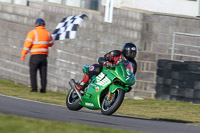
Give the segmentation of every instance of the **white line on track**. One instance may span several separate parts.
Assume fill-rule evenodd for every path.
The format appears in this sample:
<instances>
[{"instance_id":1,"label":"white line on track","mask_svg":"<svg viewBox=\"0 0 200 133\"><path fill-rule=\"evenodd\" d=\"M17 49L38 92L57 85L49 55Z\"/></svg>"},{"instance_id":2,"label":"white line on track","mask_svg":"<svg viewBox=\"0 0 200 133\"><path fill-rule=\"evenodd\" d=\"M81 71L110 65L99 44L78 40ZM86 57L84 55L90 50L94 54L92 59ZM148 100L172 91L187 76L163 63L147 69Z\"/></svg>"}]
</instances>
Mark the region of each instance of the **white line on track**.
<instances>
[{"instance_id":1,"label":"white line on track","mask_svg":"<svg viewBox=\"0 0 200 133\"><path fill-rule=\"evenodd\" d=\"M67 108L66 106L60 105L49 103L41 102L28 99L19 98L17 97L11 96L0 94L0 96L8 97L11 98L21 100L33 102L43 104L55 106ZM85 109L81 109L81 110L89 112L99 112L97 111ZM114 115L121 116L127 116L125 115L116 114ZM139 118L141 117L136 117Z\"/></svg>"},{"instance_id":2,"label":"white line on track","mask_svg":"<svg viewBox=\"0 0 200 133\"><path fill-rule=\"evenodd\" d=\"M19 98L17 97L11 96L0 94L0 96L8 97L13 99L17 99L20 100L33 102L43 104L50 105L54 106L68 108L66 106L60 105L49 103L41 102L28 99ZM89 112L96 112L94 110L82 109L81 110Z\"/></svg>"},{"instance_id":3,"label":"white line on track","mask_svg":"<svg viewBox=\"0 0 200 133\"><path fill-rule=\"evenodd\" d=\"M51 105L55 106L64 107L66 108L66 106L60 105L49 103L41 102L27 99L20 98L6 95L0 94L0 96L9 97L10 98L22 100L27 101L38 103L43 104Z\"/></svg>"}]
</instances>

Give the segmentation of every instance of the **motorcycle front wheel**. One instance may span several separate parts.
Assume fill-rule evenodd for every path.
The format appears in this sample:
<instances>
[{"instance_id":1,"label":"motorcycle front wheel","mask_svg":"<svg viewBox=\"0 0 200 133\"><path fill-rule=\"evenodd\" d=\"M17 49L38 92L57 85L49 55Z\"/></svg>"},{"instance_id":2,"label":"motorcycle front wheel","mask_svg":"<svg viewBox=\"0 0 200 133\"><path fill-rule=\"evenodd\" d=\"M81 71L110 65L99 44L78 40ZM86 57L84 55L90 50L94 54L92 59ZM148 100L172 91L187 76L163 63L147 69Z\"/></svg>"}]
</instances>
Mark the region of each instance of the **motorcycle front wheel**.
<instances>
[{"instance_id":1,"label":"motorcycle front wheel","mask_svg":"<svg viewBox=\"0 0 200 133\"><path fill-rule=\"evenodd\" d=\"M101 113L104 115L112 115L120 106L123 101L125 95L125 91L121 89L117 89L114 93L109 94L109 91L107 94L104 98L102 103L101 106Z\"/></svg>"},{"instance_id":2,"label":"motorcycle front wheel","mask_svg":"<svg viewBox=\"0 0 200 133\"><path fill-rule=\"evenodd\" d=\"M72 89L71 88L66 98L66 104L67 108L71 110L76 111L80 110L83 106L79 104L79 98L76 92Z\"/></svg>"}]
</instances>

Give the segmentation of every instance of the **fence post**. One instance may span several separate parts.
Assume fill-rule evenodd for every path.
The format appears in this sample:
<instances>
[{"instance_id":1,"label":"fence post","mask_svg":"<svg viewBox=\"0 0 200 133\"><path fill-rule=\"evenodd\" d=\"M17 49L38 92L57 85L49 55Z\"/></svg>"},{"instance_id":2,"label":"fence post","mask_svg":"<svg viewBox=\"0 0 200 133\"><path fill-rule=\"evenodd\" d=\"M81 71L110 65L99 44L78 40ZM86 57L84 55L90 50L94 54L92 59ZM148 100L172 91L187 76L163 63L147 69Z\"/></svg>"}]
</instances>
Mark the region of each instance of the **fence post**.
<instances>
[{"instance_id":1,"label":"fence post","mask_svg":"<svg viewBox=\"0 0 200 133\"><path fill-rule=\"evenodd\" d=\"M174 31L173 36L172 48L171 53L171 60L173 60L174 54L175 42L175 37L176 33Z\"/></svg>"}]
</instances>

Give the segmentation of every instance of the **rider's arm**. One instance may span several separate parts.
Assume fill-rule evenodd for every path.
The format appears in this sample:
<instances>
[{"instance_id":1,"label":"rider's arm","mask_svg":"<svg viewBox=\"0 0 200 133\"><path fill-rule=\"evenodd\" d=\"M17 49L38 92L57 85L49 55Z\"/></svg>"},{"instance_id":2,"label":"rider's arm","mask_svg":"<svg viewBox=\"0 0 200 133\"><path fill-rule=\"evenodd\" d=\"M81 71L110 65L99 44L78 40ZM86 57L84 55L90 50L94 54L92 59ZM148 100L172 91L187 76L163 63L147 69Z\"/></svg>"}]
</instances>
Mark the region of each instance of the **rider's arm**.
<instances>
[{"instance_id":1,"label":"rider's arm","mask_svg":"<svg viewBox=\"0 0 200 133\"><path fill-rule=\"evenodd\" d=\"M114 51L111 51L108 53L103 56L105 57L100 57L98 60L99 64L100 64L106 67L110 67L115 66L112 64L117 64L118 59L121 58L121 51L117 50L112 50Z\"/></svg>"},{"instance_id":2,"label":"rider's arm","mask_svg":"<svg viewBox=\"0 0 200 133\"><path fill-rule=\"evenodd\" d=\"M137 70L137 63L134 59L132 62L132 63L134 70L134 74L136 74Z\"/></svg>"},{"instance_id":3,"label":"rider's arm","mask_svg":"<svg viewBox=\"0 0 200 133\"><path fill-rule=\"evenodd\" d=\"M98 62L99 64L103 66L106 62L105 58L103 57L99 57Z\"/></svg>"},{"instance_id":4,"label":"rider's arm","mask_svg":"<svg viewBox=\"0 0 200 133\"><path fill-rule=\"evenodd\" d=\"M118 50L114 50L112 51L111 51L108 53L104 55L105 60L108 61L115 63L117 61L118 61L119 58L121 58L122 52Z\"/></svg>"}]
</instances>

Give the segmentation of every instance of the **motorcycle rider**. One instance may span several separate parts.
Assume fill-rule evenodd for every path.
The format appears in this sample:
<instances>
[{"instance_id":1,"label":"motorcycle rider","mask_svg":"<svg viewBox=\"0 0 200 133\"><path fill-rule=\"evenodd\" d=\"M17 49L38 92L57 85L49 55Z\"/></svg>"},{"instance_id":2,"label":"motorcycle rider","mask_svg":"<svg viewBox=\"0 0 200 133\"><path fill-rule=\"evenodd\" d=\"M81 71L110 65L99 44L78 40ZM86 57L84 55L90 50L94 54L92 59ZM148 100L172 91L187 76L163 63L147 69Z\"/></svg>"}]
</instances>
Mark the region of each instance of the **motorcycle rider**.
<instances>
[{"instance_id":1,"label":"motorcycle rider","mask_svg":"<svg viewBox=\"0 0 200 133\"><path fill-rule=\"evenodd\" d=\"M131 42L128 42L127 44L126 42L122 50L114 50L109 52L104 55L104 57L100 57L98 60L99 64L95 64L91 65L88 71L84 74L83 78L80 82L76 84L76 88L83 91L84 89L88 84L89 79L90 79L95 75L97 75L101 73L103 66L108 68L112 68L115 67L116 64L118 64L118 60L123 58L131 62L134 69L133 71L135 75L136 74L137 68L137 63L135 59L137 52L137 48L135 44Z\"/></svg>"}]
</instances>

